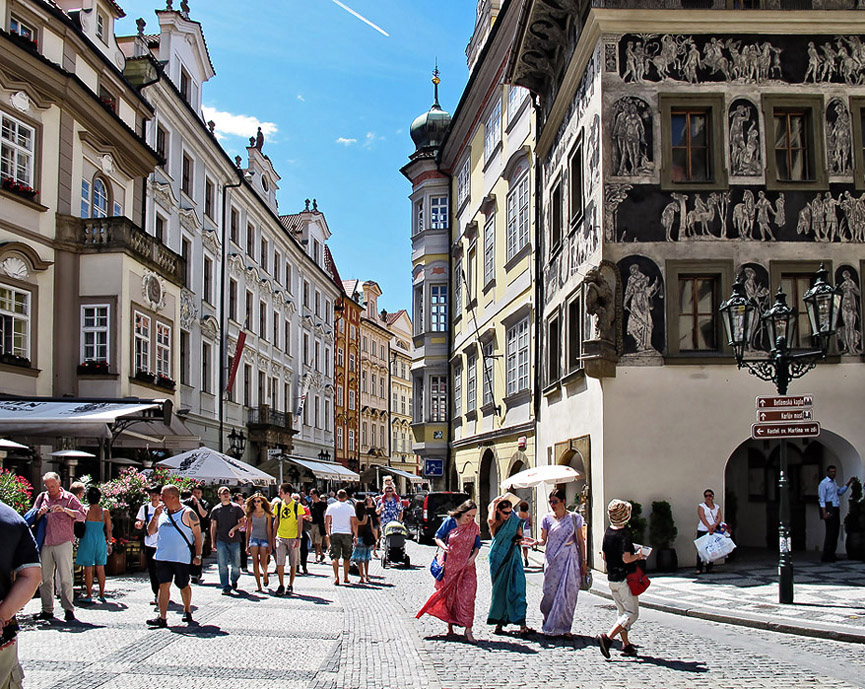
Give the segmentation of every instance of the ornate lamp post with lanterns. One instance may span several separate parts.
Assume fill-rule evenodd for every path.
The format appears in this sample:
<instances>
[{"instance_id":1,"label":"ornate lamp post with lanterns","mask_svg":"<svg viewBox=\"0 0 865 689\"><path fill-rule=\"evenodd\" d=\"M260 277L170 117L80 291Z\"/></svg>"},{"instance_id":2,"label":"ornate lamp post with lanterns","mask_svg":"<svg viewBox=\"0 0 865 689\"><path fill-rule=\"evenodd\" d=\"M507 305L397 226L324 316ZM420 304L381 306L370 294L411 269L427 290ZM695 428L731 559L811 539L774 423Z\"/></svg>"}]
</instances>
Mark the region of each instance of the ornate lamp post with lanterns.
<instances>
[{"instance_id":1,"label":"ornate lamp post with lanterns","mask_svg":"<svg viewBox=\"0 0 865 689\"><path fill-rule=\"evenodd\" d=\"M798 313L787 304L787 295L779 288L773 306L760 315L756 301L747 296L744 284L739 280L733 285L732 294L719 308L726 333L728 345L732 348L739 368L746 368L751 374L774 384L779 395L786 395L790 381L802 377L827 355L832 337L836 332L842 295L839 290L828 283L828 270L821 264L812 286L803 296L813 340L817 348L806 351L791 351L789 344L793 339ZM779 603L793 604L793 567L791 555L789 485L786 441L781 437L779 454ZM760 322L765 328L773 347L766 358L746 358L745 353L754 331Z\"/></svg>"}]
</instances>

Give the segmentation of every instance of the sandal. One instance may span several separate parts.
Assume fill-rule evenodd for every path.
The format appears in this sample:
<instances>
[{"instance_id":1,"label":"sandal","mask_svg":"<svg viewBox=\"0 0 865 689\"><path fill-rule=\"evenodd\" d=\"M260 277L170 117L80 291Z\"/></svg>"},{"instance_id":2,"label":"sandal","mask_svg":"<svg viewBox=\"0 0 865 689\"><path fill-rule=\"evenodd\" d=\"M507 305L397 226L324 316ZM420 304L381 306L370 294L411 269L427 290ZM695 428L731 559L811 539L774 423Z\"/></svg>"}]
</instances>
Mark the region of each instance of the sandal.
<instances>
[{"instance_id":1,"label":"sandal","mask_svg":"<svg viewBox=\"0 0 865 689\"><path fill-rule=\"evenodd\" d=\"M518 635L523 638L527 638L531 636L538 634L534 628L526 627L519 630Z\"/></svg>"},{"instance_id":2,"label":"sandal","mask_svg":"<svg viewBox=\"0 0 865 689\"><path fill-rule=\"evenodd\" d=\"M466 642L470 644L475 645L478 643L477 639L472 635L468 633L466 633L464 638Z\"/></svg>"}]
</instances>

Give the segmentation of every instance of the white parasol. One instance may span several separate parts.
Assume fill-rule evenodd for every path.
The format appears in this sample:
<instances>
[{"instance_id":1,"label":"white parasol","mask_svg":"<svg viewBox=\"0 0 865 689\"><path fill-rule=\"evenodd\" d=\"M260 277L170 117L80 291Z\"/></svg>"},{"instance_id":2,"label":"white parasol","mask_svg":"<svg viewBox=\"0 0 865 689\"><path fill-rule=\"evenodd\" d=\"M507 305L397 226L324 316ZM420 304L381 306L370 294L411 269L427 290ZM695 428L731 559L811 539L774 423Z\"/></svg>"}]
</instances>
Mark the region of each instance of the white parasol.
<instances>
[{"instance_id":1,"label":"white parasol","mask_svg":"<svg viewBox=\"0 0 865 689\"><path fill-rule=\"evenodd\" d=\"M582 475L571 467L564 465L546 465L521 471L502 481L501 487L506 490L510 489L531 488L547 483L564 483L578 480Z\"/></svg>"},{"instance_id":2,"label":"white parasol","mask_svg":"<svg viewBox=\"0 0 865 689\"><path fill-rule=\"evenodd\" d=\"M6 439L0 438L0 450L24 449L28 449L28 446Z\"/></svg>"},{"instance_id":3,"label":"white parasol","mask_svg":"<svg viewBox=\"0 0 865 689\"><path fill-rule=\"evenodd\" d=\"M97 455L84 451L72 449L70 450L61 450L50 453L52 456L64 459L76 459L95 458Z\"/></svg>"},{"instance_id":4,"label":"white parasol","mask_svg":"<svg viewBox=\"0 0 865 689\"><path fill-rule=\"evenodd\" d=\"M272 476L247 463L206 447L202 447L160 461L158 465L168 468L175 474L200 481L208 484L231 485L276 485L276 479Z\"/></svg>"}]
</instances>

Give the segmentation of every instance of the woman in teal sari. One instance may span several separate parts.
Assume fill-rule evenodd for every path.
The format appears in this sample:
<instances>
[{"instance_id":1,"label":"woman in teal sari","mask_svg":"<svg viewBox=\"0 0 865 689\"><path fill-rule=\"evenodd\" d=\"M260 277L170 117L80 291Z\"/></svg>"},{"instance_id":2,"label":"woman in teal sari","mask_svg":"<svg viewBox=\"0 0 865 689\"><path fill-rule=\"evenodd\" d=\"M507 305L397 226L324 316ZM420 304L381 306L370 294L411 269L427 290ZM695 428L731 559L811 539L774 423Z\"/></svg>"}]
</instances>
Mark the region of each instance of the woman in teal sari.
<instances>
[{"instance_id":1,"label":"woman in teal sari","mask_svg":"<svg viewBox=\"0 0 865 689\"><path fill-rule=\"evenodd\" d=\"M520 555L520 548L523 543L522 521L513 511L513 505L507 498L497 497L493 502L488 524L493 537L489 553L490 572L492 585L492 594L487 623L496 625L494 633L503 635L505 626L511 624L520 626L520 634L525 635L535 633L526 624L526 580L522 561Z\"/></svg>"}]
</instances>

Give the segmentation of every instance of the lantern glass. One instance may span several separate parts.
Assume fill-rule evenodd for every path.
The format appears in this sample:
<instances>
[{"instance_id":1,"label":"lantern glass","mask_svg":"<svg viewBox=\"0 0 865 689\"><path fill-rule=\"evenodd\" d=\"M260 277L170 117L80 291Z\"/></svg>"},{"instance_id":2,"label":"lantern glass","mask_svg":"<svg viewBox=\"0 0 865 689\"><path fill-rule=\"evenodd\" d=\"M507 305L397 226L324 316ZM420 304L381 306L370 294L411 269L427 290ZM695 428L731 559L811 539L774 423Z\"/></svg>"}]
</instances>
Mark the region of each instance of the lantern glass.
<instances>
[{"instance_id":1,"label":"lantern glass","mask_svg":"<svg viewBox=\"0 0 865 689\"><path fill-rule=\"evenodd\" d=\"M840 311L841 295L839 291L828 283L828 272L823 264L817 272L814 284L802 297L807 309L812 335L817 338L828 339L836 331Z\"/></svg>"},{"instance_id":2,"label":"lantern glass","mask_svg":"<svg viewBox=\"0 0 865 689\"><path fill-rule=\"evenodd\" d=\"M728 344L733 350L738 360L743 357L745 348L750 341L752 328L755 320L753 316L757 308L755 302L747 297L744 286L741 282L737 281L733 286L732 293L729 299L724 302L719 308L724 326Z\"/></svg>"},{"instance_id":3,"label":"lantern glass","mask_svg":"<svg viewBox=\"0 0 865 689\"><path fill-rule=\"evenodd\" d=\"M797 312L786 304L787 296L779 287L773 306L762 315L762 319L766 327L772 349L776 348L778 339L783 337L786 343L793 342L797 317Z\"/></svg>"}]
</instances>

